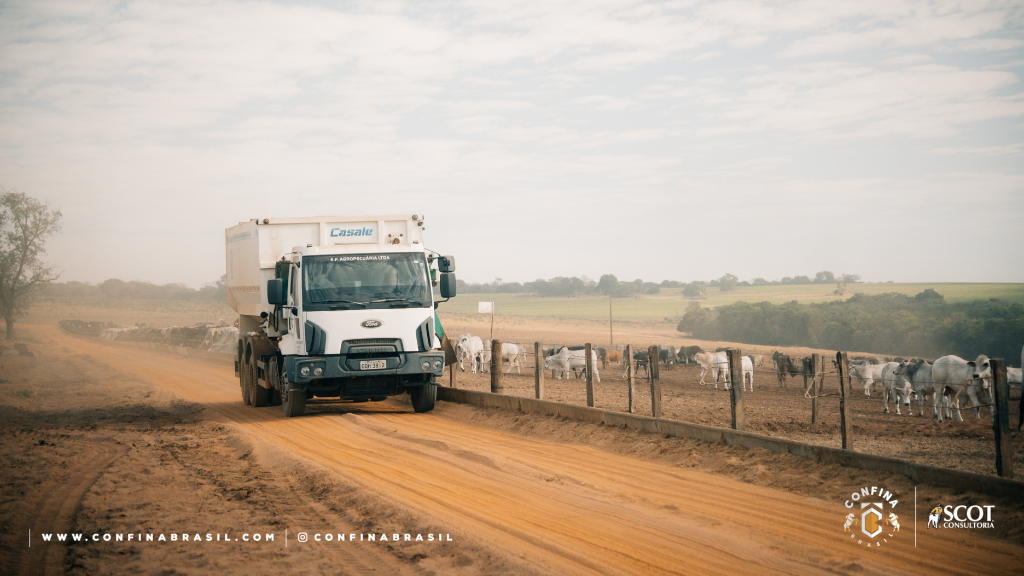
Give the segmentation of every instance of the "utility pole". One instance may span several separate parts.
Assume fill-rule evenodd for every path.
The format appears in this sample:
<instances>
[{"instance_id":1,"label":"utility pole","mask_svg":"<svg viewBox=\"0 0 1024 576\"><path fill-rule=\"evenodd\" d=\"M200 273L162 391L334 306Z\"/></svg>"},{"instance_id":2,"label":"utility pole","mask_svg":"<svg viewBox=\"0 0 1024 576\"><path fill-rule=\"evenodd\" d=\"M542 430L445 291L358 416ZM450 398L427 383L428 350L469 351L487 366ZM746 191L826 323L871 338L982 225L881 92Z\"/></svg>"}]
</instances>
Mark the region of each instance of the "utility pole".
<instances>
[{"instance_id":1,"label":"utility pole","mask_svg":"<svg viewBox=\"0 0 1024 576\"><path fill-rule=\"evenodd\" d=\"M609 291L609 318L610 340L610 347L614 347L613 323L612 308L612 296Z\"/></svg>"}]
</instances>

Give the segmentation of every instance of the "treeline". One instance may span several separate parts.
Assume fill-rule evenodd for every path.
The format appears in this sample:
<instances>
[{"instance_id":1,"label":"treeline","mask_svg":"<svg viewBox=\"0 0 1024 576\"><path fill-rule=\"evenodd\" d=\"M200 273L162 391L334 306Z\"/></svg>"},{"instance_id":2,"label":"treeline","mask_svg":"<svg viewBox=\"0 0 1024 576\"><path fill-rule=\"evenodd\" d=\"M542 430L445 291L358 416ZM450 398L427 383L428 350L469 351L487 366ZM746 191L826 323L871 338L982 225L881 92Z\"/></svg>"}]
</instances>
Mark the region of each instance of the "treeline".
<instances>
[{"instance_id":1,"label":"treeline","mask_svg":"<svg viewBox=\"0 0 1024 576\"><path fill-rule=\"evenodd\" d=\"M799 346L934 358L952 353L971 360L979 354L1005 358L1011 365L1018 365L1024 338L1024 305L995 299L948 303L934 290L928 289L913 297L895 293L872 295L858 294L844 301L810 304L787 303L783 304L737 302L711 310L702 308L696 302L690 305L677 326L678 331L692 333L696 338L775 346Z\"/></svg>"},{"instance_id":2,"label":"treeline","mask_svg":"<svg viewBox=\"0 0 1024 576\"><path fill-rule=\"evenodd\" d=\"M557 277L547 280L539 279L532 282L503 282L499 277L489 283L467 283L461 280L456 281L459 293L487 294L494 293L528 293L544 296L576 297L587 295L610 295L614 297L631 297L643 294L658 294L662 288L683 288L683 295L690 298L704 297L708 288L716 288L721 291L728 291L740 286L754 286L808 284L837 284L837 293L842 294L845 289L845 284L859 282L861 276L853 274L844 274L837 276L828 271L817 272L813 279L807 276L786 277L779 280L768 281L762 278L756 278L751 281L740 281L735 275L726 274L720 278L707 281L695 281L687 283L671 280L667 280L657 283L637 279L632 281L620 281L615 275L605 274L597 282L586 277Z\"/></svg>"},{"instance_id":3,"label":"treeline","mask_svg":"<svg viewBox=\"0 0 1024 576\"><path fill-rule=\"evenodd\" d=\"M139 281L125 281L117 279L110 279L98 284L78 282L54 283L49 284L40 289L39 296L43 298L59 298L86 299L97 298L112 299L169 300L204 301L225 301L225 283L223 275L219 281L205 285L197 290L180 283L172 283L161 285Z\"/></svg>"},{"instance_id":4,"label":"treeline","mask_svg":"<svg viewBox=\"0 0 1024 576\"><path fill-rule=\"evenodd\" d=\"M662 288L683 286L681 283L667 280L660 283L646 282L640 279L632 281L620 281L613 275L608 274L601 277L598 282L586 277L557 277L547 280L541 279L531 282L522 283L514 282L502 282L500 278L490 283L468 283L457 279L457 288L460 293L486 294L497 293L528 293L546 297L576 297L588 295L606 295L610 293L615 297L628 297L640 294L658 294Z\"/></svg>"}]
</instances>

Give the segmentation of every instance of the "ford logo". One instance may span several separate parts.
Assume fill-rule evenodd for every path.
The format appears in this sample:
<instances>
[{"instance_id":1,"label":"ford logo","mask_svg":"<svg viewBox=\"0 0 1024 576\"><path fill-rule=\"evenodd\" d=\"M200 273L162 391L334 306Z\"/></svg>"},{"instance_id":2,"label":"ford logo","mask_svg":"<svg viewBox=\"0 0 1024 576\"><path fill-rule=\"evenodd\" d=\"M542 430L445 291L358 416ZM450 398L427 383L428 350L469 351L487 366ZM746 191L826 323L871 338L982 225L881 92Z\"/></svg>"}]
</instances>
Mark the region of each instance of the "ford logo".
<instances>
[{"instance_id":1,"label":"ford logo","mask_svg":"<svg viewBox=\"0 0 1024 576\"><path fill-rule=\"evenodd\" d=\"M374 319L369 319L371 320L366 320L361 323L361 326L365 328L376 328L382 326L382 321Z\"/></svg>"}]
</instances>

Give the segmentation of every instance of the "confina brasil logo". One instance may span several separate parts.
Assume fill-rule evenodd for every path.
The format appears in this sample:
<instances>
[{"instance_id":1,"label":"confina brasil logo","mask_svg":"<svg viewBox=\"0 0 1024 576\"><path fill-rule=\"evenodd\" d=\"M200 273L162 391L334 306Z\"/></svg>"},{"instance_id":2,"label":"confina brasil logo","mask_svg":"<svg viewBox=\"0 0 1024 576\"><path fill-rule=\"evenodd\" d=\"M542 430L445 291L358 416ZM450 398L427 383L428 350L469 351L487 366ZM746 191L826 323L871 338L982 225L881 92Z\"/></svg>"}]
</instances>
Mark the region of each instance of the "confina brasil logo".
<instances>
[{"instance_id":1,"label":"confina brasil logo","mask_svg":"<svg viewBox=\"0 0 1024 576\"><path fill-rule=\"evenodd\" d=\"M884 488L876 487L863 487L853 493L844 501L845 511L844 533L848 534L851 541L867 548L877 548L891 541L900 530L899 519L895 512L898 501L897 496Z\"/></svg>"},{"instance_id":2,"label":"confina brasil logo","mask_svg":"<svg viewBox=\"0 0 1024 576\"><path fill-rule=\"evenodd\" d=\"M345 229L336 227L331 229L330 233L330 237L341 237L364 236L371 236L373 233L373 229L365 227L349 229Z\"/></svg>"}]
</instances>

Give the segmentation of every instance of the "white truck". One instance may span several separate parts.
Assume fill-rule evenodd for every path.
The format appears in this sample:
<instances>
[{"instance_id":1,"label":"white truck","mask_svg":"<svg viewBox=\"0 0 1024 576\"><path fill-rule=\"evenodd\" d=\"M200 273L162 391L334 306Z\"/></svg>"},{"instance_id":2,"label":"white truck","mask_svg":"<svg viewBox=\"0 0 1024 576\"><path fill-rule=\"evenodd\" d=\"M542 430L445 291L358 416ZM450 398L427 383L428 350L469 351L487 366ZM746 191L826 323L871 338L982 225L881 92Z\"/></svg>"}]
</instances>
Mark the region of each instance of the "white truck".
<instances>
[{"instance_id":1,"label":"white truck","mask_svg":"<svg viewBox=\"0 0 1024 576\"><path fill-rule=\"evenodd\" d=\"M238 313L239 336L235 366L245 404L257 407L280 404L287 417L302 415L308 398L327 397L353 401L379 401L408 391L415 412L427 412L435 406L438 376L454 358L435 313L438 304L456 295L455 259L426 250L422 238L424 219L421 215L339 216L254 219L226 229L226 303ZM436 285L443 300L435 301L431 287Z\"/></svg>"}]
</instances>

